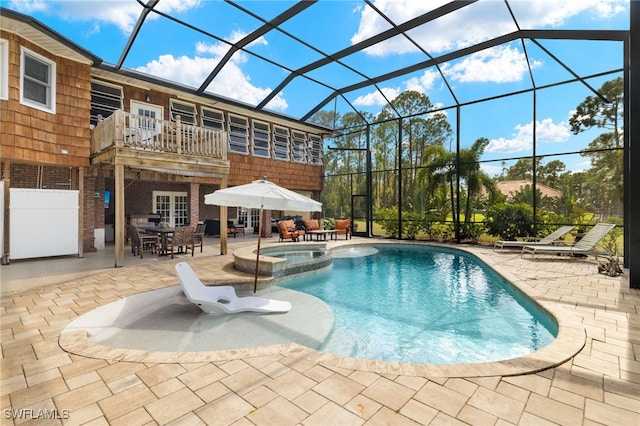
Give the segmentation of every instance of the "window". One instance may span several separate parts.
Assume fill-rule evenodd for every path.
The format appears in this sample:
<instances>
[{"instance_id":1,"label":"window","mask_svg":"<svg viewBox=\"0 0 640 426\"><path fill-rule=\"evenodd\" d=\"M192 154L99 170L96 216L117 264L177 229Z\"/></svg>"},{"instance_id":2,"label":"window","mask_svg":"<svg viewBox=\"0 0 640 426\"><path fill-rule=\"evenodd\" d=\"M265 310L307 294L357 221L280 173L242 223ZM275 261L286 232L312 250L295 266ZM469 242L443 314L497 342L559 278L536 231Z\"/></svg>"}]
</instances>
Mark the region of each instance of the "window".
<instances>
[{"instance_id":1,"label":"window","mask_svg":"<svg viewBox=\"0 0 640 426\"><path fill-rule=\"evenodd\" d=\"M224 117L224 113L220 111L215 110L202 107L201 112L202 127L210 128L216 130L223 131L225 122Z\"/></svg>"},{"instance_id":2,"label":"window","mask_svg":"<svg viewBox=\"0 0 640 426\"><path fill-rule=\"evenodd\" d=\"M194 105L176 101L174 100L170 100L170 117L171 121L176 121L176 116L180 115L181 122L186 124L195 125L196 123L196 109Z\"/></svg>"},{"instance_id":3,"label":"window","mask_svg":"<svg viewBox=\"0 0 640 426\"><path fill-rule=\"evenodd\" d=\"M21 103L48 112L55 113L56 64L40 55L30 51L25 48L21 48Z\"/></svg>"},{"instance_id":4,"label":"window","mask_svg":"<svg viewBox=\"0 0 640 426\"><path fill-rule=\"evenodd\" d=\"M4 39L0 39L0 99L8 99L8 70L9 66L8 59L8 41Z\"/></svg>"},{"instance_id":5,"label":"window","mask_svg":"<svg viewBox=\"0 0 640 426\"><path fill-rule=\"evenodd\" d=\"M311 164L322 165L322 138L319 136L309 134L309 161Z\"/></svg>"},{"instance_id":6,"label":"window","mask_svg":"<svg viewBox=\"0 0 640 426\"><path fill-rule=\"evenodd\" d=\"M253 145L252 147L253 155L263 157L270 157L270 125L267 123L256 121L252 121L253 127Z\"/></svg>"},{"instance_id":7,"label":"window","mask_svg":"<svg viewBox=\"0 0 640 426\"><path fill-rule=\"evenodd\" d=\"M90 122L94 127L98 120L98 115L102 116L103 119L108 117L116 110L123 109L123 94L122 87L95 80L91 80L91 103Z\"/></svg>"},{"instance_id":8,"label":"window","mask_svg":"<svg viewBox=\"0 0 640 426\"><path fill-rule=\"evenodd\" d=\"M248 122L247 118L230 114L228 123L229 143L229 150L236 153L241 153L248 154Z\"/></svg>"},{"instance_id":9,"label":"window","mask_svg":"<svg viewBox=\"0 0 640 426\"><path fill-rule=\"evenodd\" d=\"M273 145L273 158L285 160L289 160L290 140L289 129L283 127L275 126L274 124Z\"/></svg>"},{"instance_id":10,"label":"window","mask_svg":"<svg viewBox=\"0 0 640 426\"><path fill-rule=\"evenodd\" d=\"M303 132L292 130L292 159L294 162L298 162L307 163L307 141L306 134Z\"/></svg>"}]
</instances>

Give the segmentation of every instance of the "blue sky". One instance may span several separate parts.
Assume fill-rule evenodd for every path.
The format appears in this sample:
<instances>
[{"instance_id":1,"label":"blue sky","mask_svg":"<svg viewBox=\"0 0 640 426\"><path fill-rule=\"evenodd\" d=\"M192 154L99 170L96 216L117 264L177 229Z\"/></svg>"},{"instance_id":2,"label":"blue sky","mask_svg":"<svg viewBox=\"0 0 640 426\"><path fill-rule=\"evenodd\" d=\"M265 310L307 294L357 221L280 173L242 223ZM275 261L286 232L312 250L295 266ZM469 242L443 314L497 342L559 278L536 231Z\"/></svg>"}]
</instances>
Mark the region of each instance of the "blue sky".
<instances>
[{"instance_id":1,"label":"blue sky","mask_svg":"<svg viewBox=\"0 0 640 426\"><path fill-rule=\"evenodd\" d=\"M236 54L206 90L257 106L290 72L260 59L267 58L294 69L366 39L391 26L361 0L321 0L283 25L284 30L319 50L294 42L287 35L271 31L247 47L257 56L244 52ZM371 77L428 59L418 48L416 44L434 57L517 30L503 0L482 0L449 15L410 31L411 39L396 37L343 59L344 66L330 65L313 71L307 76L332 86L327 88L303 78L296 78L268 104L269 109L299 118L336 89L361 81L363 77L345 66ZM161 16L151 13L123 66L198 88L229 48L225 41L236 41L262 25L262 21L221 0L159 0L160 10L220 38L216 39L180 26ZM32 16L109 63L116 64L142 9L136 0L0 0L2 6ZM517 41L480 52L442 65L441 70L460 103L532 87L521 42ZM532 94L526 94L462 108L462 145L469 145L479 137L487 137L491 142L483 159L488 160L530 155L532 151ZM521 29L602 29L629 30L629 0L516 0L508 2ZM585 148L598 132L590 132L575 136L568 131L568 119L575 108L591 92L581 83L538 92L537 128L538 154L578 151ZM345 95L350 103L359 109L377 114L385 103L380 91L389 99L408 89L424 92L436 106L451 106L454 102L437 69L430 68L380 83L377 88L369 87ZM540 44L581 77L622 68L622 45L614 42L576 42L541 40ZM571 74L541 48L529 41L526 47L536 86L572 78ZM377 0L372 3L395 23L399 24L448 2L440 0ZM293 5L293 1L254 0L236 3L268 21ZM588 160L578 156L562 157L569 169L577 171L588 167ZM482 165L491 176L499 173L500 164L496 162ZM351 111L347 103L340 100L325 107L336 106L341 114ZM617 75L592 79L588 83L597 88Z\"/></svg>"}]
</instances>

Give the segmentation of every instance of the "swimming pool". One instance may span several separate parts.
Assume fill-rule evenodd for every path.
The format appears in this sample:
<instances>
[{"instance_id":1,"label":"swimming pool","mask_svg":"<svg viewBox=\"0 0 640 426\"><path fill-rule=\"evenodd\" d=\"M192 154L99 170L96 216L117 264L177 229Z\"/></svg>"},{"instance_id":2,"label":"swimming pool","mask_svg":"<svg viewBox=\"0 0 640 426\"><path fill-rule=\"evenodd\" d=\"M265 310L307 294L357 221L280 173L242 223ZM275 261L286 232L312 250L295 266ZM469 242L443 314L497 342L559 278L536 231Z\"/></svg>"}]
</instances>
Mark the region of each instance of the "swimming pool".
<instances>
[{"instance_id":1,"label":"swimming pool","mask_svg":"<svg viewBox=\"0 0 640 426\"><path fill-rule=\"evenodd\" d=\"M554 319L530 299L473 256L461 251L437 247L399 244L364 245L361 257L351 248L337 249L333 254L333 266L325 271L284 281L279 285L314 295L329 304L334 312L335 321L333 332L317 350L343 356L393 362L436 364L463 364L504 360L527 355L544 347L554 340L558 330Z\"/></svg>"}]
</instances>

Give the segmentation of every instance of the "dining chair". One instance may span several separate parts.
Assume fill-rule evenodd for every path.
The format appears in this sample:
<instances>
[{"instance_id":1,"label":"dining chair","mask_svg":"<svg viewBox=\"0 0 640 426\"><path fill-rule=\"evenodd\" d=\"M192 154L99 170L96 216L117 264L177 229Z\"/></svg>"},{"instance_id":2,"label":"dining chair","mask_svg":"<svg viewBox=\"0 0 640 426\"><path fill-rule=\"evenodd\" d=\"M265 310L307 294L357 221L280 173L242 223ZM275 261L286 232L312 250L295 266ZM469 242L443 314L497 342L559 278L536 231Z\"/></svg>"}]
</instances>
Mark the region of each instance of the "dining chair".
<instances>
[{"instance_id":1,"label":"dining chair","mask_svg":"<svg viewBox=\"0 0 640 426\"><path fill-rule=\"evenodd\" d=\"M132 252L134 256L139 254L142 259L144 250L150 251L151 253L155 253L159 250L160 242L158 235L146 234L140 234L136 226L131 224L126 226L131 240Z\"/></svg>"},{"instance_id":2,"label":"dining chair","mask_svg":"<svg viewBox=\"0 0 640 426\"><path fill-rule=\"evenodd\" d=\"M194 233L194 237L195 247L199 246L200 247L200 251L202 254L204 240L205 230L206 226L204 222L202 222L197 224Z\"/></svg>"},{"instance_id":3,"label":"dining chair","mask_svg":"<svg viewBox=\"0 0 640 426\"><path fill-rule=\"evenodd\" d=\"M188 254L188 250L191 249L191 255L194 256L195 241L194 232L194 228L189 226L184 226L182 227L176 227L172 236L168 237L167 242L167 251L171 253L171 258L173 258L175 254Z\"/></svg>"}]
</instances>

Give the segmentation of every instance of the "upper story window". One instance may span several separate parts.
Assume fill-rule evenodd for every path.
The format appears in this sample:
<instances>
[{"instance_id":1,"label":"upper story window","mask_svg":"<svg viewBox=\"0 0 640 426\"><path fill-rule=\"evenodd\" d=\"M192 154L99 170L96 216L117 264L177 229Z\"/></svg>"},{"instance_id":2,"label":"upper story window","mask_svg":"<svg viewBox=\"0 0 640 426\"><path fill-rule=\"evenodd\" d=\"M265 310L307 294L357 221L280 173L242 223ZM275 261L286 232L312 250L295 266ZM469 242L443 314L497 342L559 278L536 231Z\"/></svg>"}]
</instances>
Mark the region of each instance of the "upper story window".
<instances>
[{"instance_id":1,"label":"upper story window","mask_svg":"<svg viewBox=\"0 0 640 426\"><path fill-rule=\"evenodd\" d=\"M9 66L8 59L8 41L4 39L0 39L0 99L8 99L8 70Z\"/></svg>"},{"instance_id":2,"label":"upper story window","mask_svg":"<svg viewBox=\"0 0 640 426\"><path fill-rule=\"evenodd\" d=\"M229 150L233 152L247 154L248 152L248 121L246 117L229 114L228 128L229 138Z\"/></svg>"},{"instance_id":3,"label":"upper story window","mask_svg":"<svg viewBox=\"0 0 640 426\"><path fill-rule=\"evenodd\" d=\"M55 113L56 63L23 47L21 49L21 91L20 102L31 107L39 109L48 112Z\"/></svg>"},{"instance_id":4,"label":"upper story window","mask_svg":"<svg viewBox=\"0 0 640 426\"><path fill-rule=\"evenodd\" d=\"M289 130L290 129L274 125L273 138L273 158L285 160L289 160L290 142L290 137Z\"/></svg>"},{"instance_id":5,"label":"upper story window","mask_svg":"<svg viewBox=\"0 0 640 426\"><path fill-rule=\"evenodd\" d=\"M307 153L307 141L306 134L300 131L292 130L292 145L291 149L292 157L292 161L297 162L306 163L308 154Z\"/></svg>"},{"instance_id":6,"label":"upper story window","mask_svg":"<svg viewBox=\"0 0 640 426\"><path fill-rule=\"evenodd\" d=\"M201 115L202 127L210 128L216 130L223 131L225 123L224 117L224 113L221 111L206 108L202 106L201 111Z\"/></svg>"},{"instance_id":7,"label":"upper story window","mask_svg":"<svg viewBox=\"0 0 640 426\"><path fill-rule=\"evenodd\" d=\"M98 121L98 116L100 116L104 119L112 115L114 111L123 109L123 91L122 87L95 80L91 80L91 101L90 122L94 127Z\"/></svg>"},{"instance_id":8,"label":"upper story window","mask_svg":"<svg viewBox=\"0 0 640 426\"><path fill-rule=\"evenodd\" d=\"M253 155L263 157L270 157L270 124L253 120L252 122L253 128L253 136L252 140L253 142L252 149Z\"/></svg>"},{"instance_id":9,"label":"upper story window","mask_svg":"<svg viewBox=\"0 0 640 426\"><path fill-rule=\"evenodd\" d=\"M196 109L195 105L177 101L175 100L170 100L170 113L171 121L176 121L176 116L179 115L181 122L186 124L195 125L196 123Z\"/></svg>"},{"instance_id":10,"label":"upper story window","mask_svg":"<svg viewBox=\"0 0 640 426\"><path fill-rule=\"evenodd\" d=\"M322 165L322 139L320 136L309 134L309 161L311 164Z\"/></svg>"}]
</instances>

